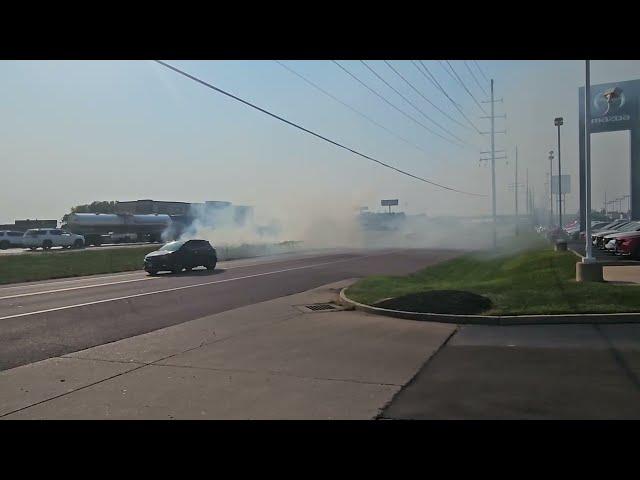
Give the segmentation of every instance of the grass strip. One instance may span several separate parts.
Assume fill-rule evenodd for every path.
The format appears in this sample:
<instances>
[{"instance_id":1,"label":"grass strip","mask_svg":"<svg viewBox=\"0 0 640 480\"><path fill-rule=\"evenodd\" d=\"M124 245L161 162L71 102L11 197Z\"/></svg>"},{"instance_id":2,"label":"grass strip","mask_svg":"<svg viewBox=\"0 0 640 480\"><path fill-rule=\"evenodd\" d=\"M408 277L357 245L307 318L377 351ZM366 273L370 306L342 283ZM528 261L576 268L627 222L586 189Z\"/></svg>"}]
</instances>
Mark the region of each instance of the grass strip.
<instances>
[{"instance_id":1,"label":"grass strip","mask_svg":"<svg viewBox=\"0 0 640 480\"><path fill-rule=\"evenodd\" d=\"M463 290L488 297L493 303L493 307L482 313L490 315L502 315L640 312L640 285L619 285L607 283L579 283L575 281L575 263L580 260L570 252L555 252L547 245L536 244L523 251L499 254L468 254L422 270L407 276L372 276L359 281L346 291L348 297L361 303L372 305L383 300L431 290Z\"/></svg>"}]
</instances>

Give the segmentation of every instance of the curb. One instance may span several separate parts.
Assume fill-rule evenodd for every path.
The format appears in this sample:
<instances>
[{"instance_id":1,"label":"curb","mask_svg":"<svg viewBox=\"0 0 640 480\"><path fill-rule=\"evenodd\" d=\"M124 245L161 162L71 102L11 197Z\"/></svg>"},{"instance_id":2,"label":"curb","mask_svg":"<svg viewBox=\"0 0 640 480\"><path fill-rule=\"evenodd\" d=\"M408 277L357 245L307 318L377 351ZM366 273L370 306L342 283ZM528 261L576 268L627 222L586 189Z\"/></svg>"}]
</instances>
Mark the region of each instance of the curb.
<instances>
[{"instance_id":1,"label":"curb","mask_svg":"<svg viewBox=\"0 0 640 480\"><path fill-rule=\"evenodd\" d=\"M339 300L341 304L367 313L411 320L459 324L492 325L537 325L560 324L605 324L628 323L640 323L640 313L596 314L576 314L542 315L500 316L466 315L423 313L386 309L359 303L348 298L345 293L346 287L340 291Z\"/></svg>"}]
</instances>

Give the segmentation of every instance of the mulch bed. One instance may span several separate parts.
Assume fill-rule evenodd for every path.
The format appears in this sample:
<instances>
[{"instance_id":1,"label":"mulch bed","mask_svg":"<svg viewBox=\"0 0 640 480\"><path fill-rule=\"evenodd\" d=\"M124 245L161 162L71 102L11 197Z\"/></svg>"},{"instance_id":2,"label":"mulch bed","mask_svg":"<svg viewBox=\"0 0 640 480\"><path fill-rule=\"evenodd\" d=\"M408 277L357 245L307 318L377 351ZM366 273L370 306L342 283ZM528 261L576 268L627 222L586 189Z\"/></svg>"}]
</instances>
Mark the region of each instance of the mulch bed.
<instances>
[{"instance_id":1,"label":"mulch bed","mask_svg":"<svg viewBox=\"0 0 640 480\"><path fill-rule=\"evenodd\" d=\"M455 314L479 314L488 310L492 307L492 303L489 298L469 292L454 290L434 290L410 294L378 302L374 306L382 308L413 312L428 313Z\"/></svg>"}]
</instances>

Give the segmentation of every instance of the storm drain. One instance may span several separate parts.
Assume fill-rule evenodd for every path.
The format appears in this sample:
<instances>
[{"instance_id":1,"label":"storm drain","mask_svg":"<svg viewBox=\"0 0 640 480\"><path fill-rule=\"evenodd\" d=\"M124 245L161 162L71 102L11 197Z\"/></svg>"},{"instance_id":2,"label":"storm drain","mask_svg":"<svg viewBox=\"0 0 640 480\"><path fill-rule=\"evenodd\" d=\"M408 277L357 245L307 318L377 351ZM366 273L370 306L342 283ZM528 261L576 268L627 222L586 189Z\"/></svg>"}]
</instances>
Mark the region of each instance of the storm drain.
<instances>
[{"instance_id":1,"label":"storm drain","mask_svg":"<svg viewBox=\"0 0 640 480\"><path fill-rule=\"evenodd\" d=\"M331 311L338 311L343 309L337 305L329 303L320 303L318 304L302 305L297 307L301 310L306 313L314 312Z\"/></svg>"}]
</instances>

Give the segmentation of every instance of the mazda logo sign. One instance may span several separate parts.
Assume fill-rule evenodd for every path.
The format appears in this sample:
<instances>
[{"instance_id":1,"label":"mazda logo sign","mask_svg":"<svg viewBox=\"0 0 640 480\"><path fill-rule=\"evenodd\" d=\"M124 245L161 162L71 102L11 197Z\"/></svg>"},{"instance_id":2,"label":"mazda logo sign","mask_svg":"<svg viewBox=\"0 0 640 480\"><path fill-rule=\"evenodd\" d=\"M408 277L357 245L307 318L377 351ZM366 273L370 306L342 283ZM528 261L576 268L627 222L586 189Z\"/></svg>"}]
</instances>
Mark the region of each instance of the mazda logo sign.
<instances>
[{"instance_id":1,"label":"mazda logo sign","mask_svg":"<svg viewBox=\"0 0 640 480\"><path fill-rule=\"evenodd\" d=\"M614 113L622 107L625 103L625 95L621 88L615 87L603 91L596 95L593 102L594 108L594 116L603 117Z\"/></svg>"}]
</instances>

